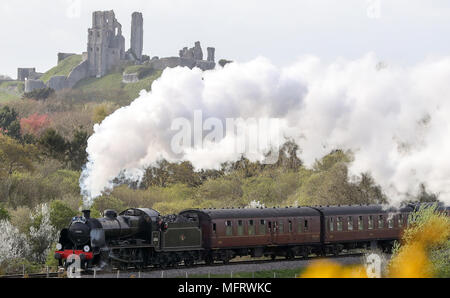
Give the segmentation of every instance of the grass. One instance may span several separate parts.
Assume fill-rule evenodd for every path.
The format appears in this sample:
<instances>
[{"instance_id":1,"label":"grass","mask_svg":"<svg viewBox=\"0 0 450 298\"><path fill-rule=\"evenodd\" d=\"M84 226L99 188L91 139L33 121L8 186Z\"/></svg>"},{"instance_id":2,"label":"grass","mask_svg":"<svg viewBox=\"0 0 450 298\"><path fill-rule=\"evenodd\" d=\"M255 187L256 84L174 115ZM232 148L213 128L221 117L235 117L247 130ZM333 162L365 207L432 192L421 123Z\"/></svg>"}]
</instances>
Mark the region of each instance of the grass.
<instances>
[{"instance_id":1,"label":"grass","mask_svg":"<svg viewBox=\"0 0 450 298\"><path fill-rule=\"evenodd\" d=\"M59 64L48 71L40 78L42 81L47 82L49 81L51 77L56 76L65 76L67 77L74 68L82 62L82 55L72 55L61 61Z\"/></svg>"},{"instance_id":2,"label":"grass","mask_svg":"<svg viewBox=\"0 0 450 298\"><path fill-rule=\"evenodd\" d=\"M6 81L8 82L4 82L0 83L0 102L3 103L20 99L22 94L24 90L24 82L18 81Z\"/></svg>"},{"instance_id":3,"label":"grass","mask_svg":"<svg viewBox=\"0 0 450 298\"><path fill-rule=\"evenodd\" d=\"M294 278L298 276L303 272L304 268L295 268L293 269L286 269L272 270L252 272L239 272L233 273L232 278ZM190 275L187 277L192 278L231 278L231 272L226 274L212 274L210 275L206 274ZM181 279L186 276L180 276Z\"/></svg>"},{"instance_id":4,"label":"grass","mask_svg":"<svg viewBox=\"0 0 450 298\"><path fill-rule=\"evenodd\" d=\"M143 68L146 66L140 65L131 65L133 66L129 66L125 68L124 73L128 74L137 73Z\"/></svg>"},{"instance_id":5,"label":"grass","mask_svg":"<svg viewBox=\"0 0 450 298\"><path fill-rule=\"evenodd\" d=\"M97 92L100 90L104 90L119 92L123 92L126 97L130 100L134 99L138 97L140 91L144 89L150 92L153 81L160 77L162 71L157 71L152 74L142 79L138 82L134 83L126 84L122 82L122 72L117 72L109 74L101 78L88 78L81 81L76 84L75 88L81 90L85 92Z\"/></svg>"}]
</instances>

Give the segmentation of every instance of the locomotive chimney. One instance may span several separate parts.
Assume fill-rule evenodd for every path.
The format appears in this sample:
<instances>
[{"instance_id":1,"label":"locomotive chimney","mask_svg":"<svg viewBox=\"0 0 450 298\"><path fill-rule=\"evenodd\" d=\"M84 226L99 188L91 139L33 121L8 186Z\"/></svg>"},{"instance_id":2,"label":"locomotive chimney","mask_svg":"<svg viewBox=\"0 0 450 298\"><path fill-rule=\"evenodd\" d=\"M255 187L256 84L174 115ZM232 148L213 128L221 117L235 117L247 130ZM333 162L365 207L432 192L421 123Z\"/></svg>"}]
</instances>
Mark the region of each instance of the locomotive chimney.
<instances>
[{"instance_id":1,"label":"locomotive chimney","mask_svg":"<svg viewBox=\"0 0 450 298\"><path fill-rule=\"evenodd\" d=\"M83 210L82 212L84 217L87 219L90 219L90 215L91 211L89 210Z\"/></svg>"}]
</instances>

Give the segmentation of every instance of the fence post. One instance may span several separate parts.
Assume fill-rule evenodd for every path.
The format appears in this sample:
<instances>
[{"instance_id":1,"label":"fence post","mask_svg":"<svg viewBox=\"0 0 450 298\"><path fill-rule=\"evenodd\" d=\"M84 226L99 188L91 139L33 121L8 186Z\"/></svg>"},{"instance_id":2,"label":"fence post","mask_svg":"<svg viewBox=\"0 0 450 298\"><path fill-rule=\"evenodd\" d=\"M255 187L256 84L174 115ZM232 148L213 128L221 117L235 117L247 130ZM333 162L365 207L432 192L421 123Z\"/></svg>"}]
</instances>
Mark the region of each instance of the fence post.
<instances>
[{"instance_id":1,"label":"fence post","mask_svg":"<svg viewBox=\"0 0 450 298\"><path fill-rule=\"evenodd\" d=\"M94 269L94 275L93 277L95 280L96 276L96 269Z\"/></svg>"},{"instance_id":2,"label":"fence post","mask_svg":"<svg viewBox=\"0 0 450 298\"><path fill-rule=\"evenodd\" d=\"M188 278L188 272L186 270L186 278Z\"/></svg>"},{"instance_id":3,"label":"fence post","mask_svg":"<svg viewBox=\"0 0 450 298\"><path fill-rule=\"evenodd\" d=\"M139 280L141 277L141 272L139 270L138 275Z\"/></svg>"},{"instance_id":4,"label":"fence post","mask_svg":"<svg viewBox=\"0 0 450 298\"><path fill-rule=\"evenodd\" d=\"M162 271L161 274L161 278L164 278L164 271Z\"/></svg>"},{"instance_id":5,"label":"fence post","mask_svg":"<svg viewBox=\"0 0 450 298\"><path fill-rule=\"evenodd\" d=\"M25 277L25 265L23 263L23 277Z\"/></svg>"},{"instance_id":6,"label":"fence post","mask_svg":"<svg viewBox=\"0 0 450 298\"><path fill-rule=\"evenodd\" d=\"M117 273L117 278L121 277L120 276L120 270L118 270Z\"/></svg>"},{"instance_id":7,"label":"fence post","mask_svg":"<svg viewBox=\"0 0 450 298\"><path fill-rule=\"evenodd\" d=\"M46 275L48 279L49 277L49 268L47 265L46 270Z\"/></svg>"},{"instance_id":8,"label":"fence post","mask_svg":"<svg viewBox=\"0 0 450 298\"><path fill-rule=\"evenodd\" d=\"M233 278L233 272L231 270L230 275L230 277Z\"/></svg>"}]
</instances>

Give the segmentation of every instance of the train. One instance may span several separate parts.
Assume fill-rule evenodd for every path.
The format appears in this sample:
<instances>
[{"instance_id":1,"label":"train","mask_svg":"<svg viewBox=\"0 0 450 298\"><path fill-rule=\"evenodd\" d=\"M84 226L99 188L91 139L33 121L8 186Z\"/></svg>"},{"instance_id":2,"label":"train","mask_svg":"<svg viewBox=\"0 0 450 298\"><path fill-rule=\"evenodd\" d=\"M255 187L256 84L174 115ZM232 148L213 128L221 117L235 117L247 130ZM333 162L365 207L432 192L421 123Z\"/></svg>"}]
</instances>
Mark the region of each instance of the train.
<instances>
[{"instance_id":1,"label":"train","mask_svg":"<svg viewBox=\"0 0 450 298\"><path fill-rule=\"evenodd\" d=\"M400 239L403 229L407 227L409 214L420 206L411 204L400 208L395 208L378 205L322 206L307 206L276 208L189 209L173 215L163 216L157 211L149 208L130 208L118 214L115 210L105 210L102 218L91 218L89 210L83 211L83 215L72 218L70 225L60 232L60 238L56 247L55 256L61 266L68 266L74 255L78 257L83 269L132 268L158 267L162 268L176 267L182 264L189 266L202 263L211 264L216 262L229 263L233 258L247 256L252 258L269 257L273 259L280 257L291 259L298 257L308 258L311 254L320 255L339 255L345 250L358 249L379 249L386 252L391 250L395 241ZM449 207L440 206L439 210L449 215Z\"/></svg>"}]
</instances>

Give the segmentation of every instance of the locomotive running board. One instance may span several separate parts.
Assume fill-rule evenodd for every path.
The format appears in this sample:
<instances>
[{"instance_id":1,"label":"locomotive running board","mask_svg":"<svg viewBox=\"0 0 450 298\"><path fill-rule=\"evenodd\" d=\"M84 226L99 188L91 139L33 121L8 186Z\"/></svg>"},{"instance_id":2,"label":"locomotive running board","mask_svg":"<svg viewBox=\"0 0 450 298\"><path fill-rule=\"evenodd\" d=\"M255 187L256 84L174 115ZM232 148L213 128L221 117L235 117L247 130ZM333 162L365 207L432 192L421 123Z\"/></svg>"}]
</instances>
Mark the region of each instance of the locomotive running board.
<instances>
[{"instance_id":1,"label":"locomotive running board","mask_svg":"<svg viewBox=\"0 0 450 298\"><path fill-rule=\"evenodd\" d=\"M117 256L110 254L109 253L109 257L114 260L119 262L126 263L140 263L144 261L142 260L130 260L132 261L122 259L117 257Z\"/></svg>"}]
</instances>

